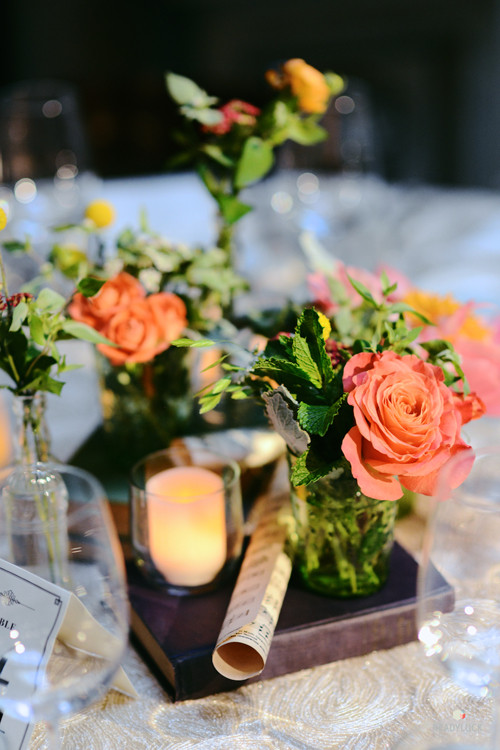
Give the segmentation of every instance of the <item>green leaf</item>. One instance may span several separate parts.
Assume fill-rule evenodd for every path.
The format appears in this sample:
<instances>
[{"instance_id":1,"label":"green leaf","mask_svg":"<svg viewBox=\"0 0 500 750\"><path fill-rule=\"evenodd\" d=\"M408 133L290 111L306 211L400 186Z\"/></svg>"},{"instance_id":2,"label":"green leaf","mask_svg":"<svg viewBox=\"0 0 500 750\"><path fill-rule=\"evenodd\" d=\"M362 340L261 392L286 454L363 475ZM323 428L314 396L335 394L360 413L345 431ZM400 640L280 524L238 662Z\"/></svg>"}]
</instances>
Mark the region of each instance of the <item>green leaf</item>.
<instances>
[{"instance_id":1,"label":"green leaf","mask_svg":"<svg viewBox=\"0 0 500 750\"><path fill-rule=\"evenodd\" d=\"M228 354L225 354L201 370L201 372L206 372L216 367L222 363L224 362L224 361L228 356ZM234 368L235 369L237 370L241 368Z\"/></svg>"},{"instance_id":2,"label":"green leaf","mask_svg":"<svg viewBox=\"0 0 500 750\"><path fill-rule=\"evenodd\" d=\"M256 362L252 369L253 373L259 376L266 376L285 386L291 393L305 396L311 394L312 385L310 379L297 364L284 360L271 358L269 359L261 359Z\"/></svg>"},{"instance_id":3,"label":"green leaf","mask_svg":"<svg viewBox=\"0 0 500 750\"><path fill-rule=\"evenodd\" d=\"M291 473L291 481L294 486L306 485L328 474L332 467L332 462L325 462L318 458L315 453L309 449L298 457Z\"/></svg>"},{"instance_id":4,"label":"green leaf","mask_svg":"<svg viewBox=\"0 0 500 750\"><path fill-rule=\"evenodd\" d=\"M243 400L249 398L249 395L243 390L239 390L234 392L231 394L231 399L234 400Z\"/></svg>"},{"instance_id":5,"label":"green leaf","mask_svg":"<svg viewBox=\"0 0 500 750\"><path fill-rule=\"evenodd\" d=\"M232 383L231 378L227 377L226 378L222 378L216 382L212 388L211 394L216 394L224 392Z\"/></svg>"},{"instance_id":6,"label":"green leaf","mask_svg":"<svg viewBox=\"0 0 500 750\"><path fill-rule=\"evenodd\" d=\"M193 81L186 77L170 72L165 75L166 86L170 95L177 103L182 105L189 104L195 107L207 107L218 102L217 98L210 96Z\"/></svg>"},{"instance_id":7,"label":"green leaf","mask_svg":"<svg viewBox=\"0 0 500 750\"><path fill-rule=\"evenodd\" d=\"M322 127L312 118L302 119L298 116L290 120L288 127L288 135L289 139L303 145L312 145L324 141L328 136L327 131Z\"/></svg>"},{"instance_id":8,"label":"green leaf","mask_svg":"<svg viewBox=\"0 0 500 750\"><path fill-rule=\"evenodd\" d=\"M293 339L293 352L297 363L301 369L307 376L311 383L320 389L322 385L322 378L319 366L314 360L309 347L307 340L296 333Z\"/></svg>"},{"instance_id":9,"label":"green leaf","mask_svg":"<svg viewBox=\"0 0 500 750\"><path fill-rule=\"evenodd\" d=\"M53 290L48 288L45 288L40 291L36 301L36 307L42 311L53 312L62 310L66 303L65 298L61 295Z\"/></svg>"},{"instance_id":10,"label":"green leaf","mask_svg":"<svg viewBox=\"0 0 500 750\"><path fill-rule=\"evenodd\" d=\"M6 242L2 243L2 246L7 252L26 251L31 247L29 241L22 242L17 240L6 241Z\"/></svg>"},{"instance_id":11,"label":"green leaf","mask_svg":"<svg viewBox=\"0 0 500 750\"><path fill-rule=\"evenodd\" d=\"M313 362L317 365L320 375L320 381L318 388L331 381L335 375L331 361L326 350L325 341L323 335L323 329L319 321L319 316L316 310L310 308L305 310L300 317L296 329L296 335L293 340L295 348L295 339L298 335L306 340L310 356Z\"/></svg>"},{"instance_id":12,"label":"green leaf","mask_svg":"<svg viewBox=\"0 0 500 750\"><path fill-rule=\"evenodd\" d=\"M324 436L333 422L341 407L347 398L347 394L344 394L339 400L330 405L310 405L303 402L299 407L298 411L298 415L300 426L310 433Z\"/></svg>"},{"instance_id":13,"label":"green leaf","mask_svg":"<svg viewBox=\"0 0 500 750\"><path fill-rule=\"evenodd\" d=\"M212 109L195 107L188 105L181 106L181 113L188 119L197 121L207 126L211 127L219 124L223 120L223 115L217 110Z\"/></svg>"},{"instance_id":14,"label":"green leaf","mask_svg":"<svg viewBox=\"0 0 500 750\"><path fill-rule=\"evenodd\" d=\"M103 343L112 346L116 346L116 344L103 336L90 326L80 322L72 320L65 320L62 326L62 330L67 334L74 338L84 340L93 343Z\"/></svg>"},{"instance_id":15,"label":"green leaf","mask_svg":"<svg viewBox=\"0 0 500 750\"><path fill-rule=\"evenodd\" d=\"M234 196L225 194L221 194L215 197L218 204L222 215L226 222L231 225L237 222L241 218L252 210L252 207L239 201L239 199Z\"/></svg>"},{"instance_id":16,"label":"green leaf","mask_svg":"<svg viewBox=\"0 0 500 750\"><path fill-rule=\"evenodd\" d=\"M187 338L181 338L171 342L172 345L180 348L187 347L198 348L207 347L215 345L214 341L207 339L194 340Z\"/></svg>"},{"instance_id":17,"label":"green leaf","mask_svg":"<svg viewBox=\"0 0 500 750\"><path fill-rule=\"evenodd\" d=\"M336 97L344 90L346 85L346 81L342 77L335 73L330 71L324 73L324 77L328 86L330 89L332 96Z\"/></svg>"},{"instance_id":18,"label":"green leaf","mask_svg":"<svg viewBox=\"0 0 500 750\"><path fill-rule=\"evenodd\" d=\"M91 297L95 295L102 287L106 283L106 279L102 279L93 277L87 277L79 281L77 285L77 289L83 296L87 297Z\"/></svg>"},{"instance_id":19,"label":"green leaf","mask_svg":"<svg viewBox=\"0 0 500 750\"><path fill-rule=\"evenodd\" d=\"M348 275L349 282L362 298L375 308L379 308L379 306L372 295L367 288L360 282L354 279Z\"/></svg>"},{"instance_id":20,"label":"green leaf","mask_svg":"<svg viewBox=\"0 0 500 750\"><path fill-rule=\"evenodd\" d=\"M236 188L240 189L264 177L270 170L274 162L274 156L272 146L267 142L256 136L251 136L245 141L240 159L237 164L234 181Z\"/></svg>"},{"instance_id":21,"label":"green leaf","mask_svg":"<svg viewBox=\"0 0 500 750\"><path fill-rule=\"evenodd\" d=\"M46 343L46 339L44 333L44 329L42 320L37 316L32 314L30 317L29 322L30 333L33 340L38 345L43 347Z\"/></svg>"},{"instance_id":22,"label":"green leaf","mask_svg":"<svg viewBox=\"0 0 500 750\"><path fill-rule=\"evenodd\" d=\"M12 332L19 331L24 322L25 321L29 311L28 305L24 302L20 302L13 310L12 317L12 321L9 330Z\"/></svg>"},{"instance_id":23,"label":"green leaf","mask_svg":"<svg viewBox=\"0 0 500 750\"><path fill-rule=\"evenodd\" d=\"M389 312L395 313L399 313L408 312L414 315L424 322L425 324L435 326L432 322L422 314L417 311L409 305L403 302L395 303L389 307Z\"/></svg>"},{"instance_id":24,"label":"green leaf","mask_svg":"<svg viewBox=\"0 0 500 750\"><path fill-rule=\"evenodd\" d=\"M207 144L202 147L202 151L215 161L223 166L230 168L234 167L234 161L227 156L222 150L220 146L213 144Z\"/></svg>"},{"instance_id":25,"label":"green leaf","mask_svg":"<svg viewBox=\"0 0 500 750\"><path fill-rule=\"evenodd\" d=\"M205 396L200 399L200 414L206 413L216 407L219 403L222 397L222 393L212 394L212 393Z\"/></svg>"}]
</instances>

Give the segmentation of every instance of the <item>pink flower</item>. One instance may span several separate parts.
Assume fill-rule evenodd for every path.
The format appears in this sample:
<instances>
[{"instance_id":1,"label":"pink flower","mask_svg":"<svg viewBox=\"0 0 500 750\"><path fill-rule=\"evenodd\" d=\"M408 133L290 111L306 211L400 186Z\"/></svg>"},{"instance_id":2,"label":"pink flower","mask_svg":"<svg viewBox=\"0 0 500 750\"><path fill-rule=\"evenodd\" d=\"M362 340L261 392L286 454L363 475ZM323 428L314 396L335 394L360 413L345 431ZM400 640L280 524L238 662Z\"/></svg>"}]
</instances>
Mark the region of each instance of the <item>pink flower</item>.
<instances>
[{"instance_id":1,"label":"pink flower","mask_svg":"<svg viewBox=\"0 0 500 750\"><path fill-rule=\"evenodd\" d=\"M366 352L354 356L345 366L343 381L345 391L349 392L348 403L353 406L355 424L343 439L342 450L363 493L376 499L397 500L402 494L400 483L407 489L427 495L434 493L440 469L456 454L469 448L460 436L460 430L463 423L484 413L484 407L475 395L459 396L445 385L443 371L438 367L425 362L414 355L400 356L390 350L377 354ZM461 461L450 479L450 487L456 487L464 480L470 470L473 455Z\"/></svg>"},{"instance_id":2,"label":"pink flower","mask_svg":"<svg viewBox=\"0 0 500 750\"><path fill-rule=\"evenodd\" d=\"M224 118L220 122L212 126L207 125L203 128L205 132L211 132L217 135L222 135L228 133L232 128L234 124L245 125L251 127L256 124L256 118L260 113L260 109L251 104L241 100L233 99L218 109Z\"/></svg>"},{"instance_id":3,"label":"pink flower","mask_svg":"<svg viewBox=\"0 0 500 750\"><path fill-rule=\"evenodd\" d=\"M331 273L327 274L320 272L316 272L308 275L308 285L313 301L314 306L322 311L327 315L335 314L341 306L341 300L334 299L329 279L336 283L341 285L341 289L346 301L353 307L357 307L362 303L362 299L350 282L350 278L360 283L367 288L377 302L383 302L382 286L380 274L384 269L391 283L398 282L398 287L393 294L389 295L389 301L400 300L408 285L407 278L390 267L380 268L380 273L373 273L361 268L346 265L337 259L334 263Z\"/></svg>"}]
</instances>

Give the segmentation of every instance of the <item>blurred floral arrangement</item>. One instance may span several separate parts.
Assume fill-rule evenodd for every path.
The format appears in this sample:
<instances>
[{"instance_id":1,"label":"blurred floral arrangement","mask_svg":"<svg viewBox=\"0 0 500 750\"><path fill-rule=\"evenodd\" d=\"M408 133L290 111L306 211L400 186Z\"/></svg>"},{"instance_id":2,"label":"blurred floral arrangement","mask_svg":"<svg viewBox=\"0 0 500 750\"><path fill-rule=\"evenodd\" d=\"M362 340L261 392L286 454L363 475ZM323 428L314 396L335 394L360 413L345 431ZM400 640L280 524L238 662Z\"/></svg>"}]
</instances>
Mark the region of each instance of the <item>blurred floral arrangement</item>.
<instances>
[{"instance_id":1,"label":"blurred floral arrangement","mask_svg":"<svg viewBox=\"0 0 500 750\"><path fill-rule=\"evenodd\" d=\"M181 151L169 164L173 168L194 164L205 186L217 203L219 213L220 227L217 246L230 253L233 225L252 209L240 200L240 191L269 174L275 162L275 149L288 139L305 146L315 144L327 139L327 132L319 123L331 100L343 91L345 83L340 76L332 72L322 73L301 59L295 58L284 63L279 71L271 70L266 73L266 80L277 95L261 109L245 101L233 99L220 106L217 97L209 95L189 78L172 73L166 73L166 84L169 94L176 103L183 118L184 128L175 135Z\"/></svg>"},{"instance_id":2,"label":"blurred floral arrangement","mask_svg":"<svg viewBox=\"0 0 500 750\"><path fill-rule=\"evenodd\" d=\"M303 309L293 332L285 332L268 341L264 349L246 353L247 364L227 365L225 375L200 396L201 411L213 408L224 393L237 398L255 397L262 405L273 427L284 439L293 458L292 485L306 485L326 475L353 476L364 494L379 500L396 500L402 496L403 488L429 495L434 491L440 470L452 457L469 448L461 435L461 426L484 415L485 407L480 397L469 390L459 355L448 339L430 338L430 331L441 333L424 314L403 300L397 284L384 271L379 278L360 269L348 268L339 263L330 277L311 278L315 306ZM470 460L464 459L452 480L457 486L470 471ZM176 345L191 346L189 340L181 339Z\"/></svg>"},{"instance_id":3,"label":"blurred floral arrangement","mask_svg":"<svg viewBox=\"0 0 500 750\"><path fill-rule=\"evenodd\" d=\"M57 342L74 338L84 339L95 343L106 344L107 338L82 322L77 322L68 314L68 298L48 288L41 289L37 295L24 291L9 295L8 282L2 255L0 252L0 369L9 377L10 385L1 386L9 389L16 396L29 396L39 392L48 392L59 394L64 384L60 376L72 368L57 348ZM14 253L26 251L26 244L12 241L3 243L4 251ZM0 231L4 229L7 223L7 216L4 210L0 207Z\"/></svg>"},{"instance_id":4,"label":"blurred floral arrangement","mask_svg":"<svg viewBox=\"0 0 500 750\"><path fill-rule=\"evenodd\" d=\"M106 429L114 436L128 462L148 452L166 446L173 436L187 431L193 417L192 400L191 368L185 353L171 347L171 342L187 331L195 337L227 324L224 316L234 297L246 287L245 281L234 273L226 255L220 248L191 247L173 243L150 229L143 214L138 230L126 229L119 234L112 248L107 248L104 235L114 220L114 209L108 202L99 200L88 206L82 222L55 228L63 239L54 244L42 275L35 283L57 285L62 278L70 281L73 291L67 310L75 325L84 324L102 338L96 345L100 356L98 362L103 386L102 399Z\"/></svg>"}]
</instances>

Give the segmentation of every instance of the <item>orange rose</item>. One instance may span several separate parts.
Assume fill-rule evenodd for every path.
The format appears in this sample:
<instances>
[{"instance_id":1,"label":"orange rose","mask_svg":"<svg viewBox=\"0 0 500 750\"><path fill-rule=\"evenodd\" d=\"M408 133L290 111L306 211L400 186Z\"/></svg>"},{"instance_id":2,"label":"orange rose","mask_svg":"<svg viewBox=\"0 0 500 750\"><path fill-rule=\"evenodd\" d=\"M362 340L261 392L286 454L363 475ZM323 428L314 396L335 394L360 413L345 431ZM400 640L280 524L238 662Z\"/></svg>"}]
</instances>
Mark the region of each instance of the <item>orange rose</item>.
<instances>
[{"instance_id":1,"label":"orange rose","mask_svg":"<svg viewBox=\"0 0 500 750\"><path fill-rule=\"evenodd\" d=\"M140 282L128 273L120 272L113 279L107 280L95 296L88 298L80 293L75 294L71 303L68 307L68 311L73 319L85 323L100 332L107 321L121 309L129 306L134 302L144 298L146 293Z\"/></svg>"},{"instance_id":2,"label":"orange rose","mask_svg":"<svg viewBox=\"0 0 500 750\"><path fill-rule=\"evenodd\" d=\"M353 356L345 367L343 379L344 389L349 393L348 402L354 409L355 426L347 433L342 444L342 450L363 493L376 499L397 500L402 494L400 483L407 489L427 495L434 493L440 469L456 454L469 448L460 436L461 423L483 415L484 407L474 394L460 397L444 384L443 369L425 362L414 355L400 356L390 350L378 354L366 352ZM472 465L472 457L463 461L450 478L450 485L455 488L465 479Z\"/></svg>"},{"instance_id":3,"label":"orange rose","mask_svg":"<svg viewBox=\"0 0 500 750\"><path fill-rule=\"evenodd\" d=\"M293 58L283 64L281 74L274 71L267 71L266 78L270 85L278 89L289 86L293 95L297 97L299 108L305 113L322 113L326 110L331 95L331 91L322 73L308 64L303 59Z\"/></svg>"},{"instance_id":4,"label":"orange rose","mask_svg":"<svg viewBox=\"0 0 500 750\"><path fill-rule=\"evenodd\" d=\"M127 363L140 363L150 361L158 354L168 348L173 340L179 337L187 323L185 304L176 294L161 292L135 301L127 307L122 307L105 323L100 332L116 345L116 347L103 344L98 345L99 351L110 359L111 365L121 365Z\"/></svg>"}]
</instances>

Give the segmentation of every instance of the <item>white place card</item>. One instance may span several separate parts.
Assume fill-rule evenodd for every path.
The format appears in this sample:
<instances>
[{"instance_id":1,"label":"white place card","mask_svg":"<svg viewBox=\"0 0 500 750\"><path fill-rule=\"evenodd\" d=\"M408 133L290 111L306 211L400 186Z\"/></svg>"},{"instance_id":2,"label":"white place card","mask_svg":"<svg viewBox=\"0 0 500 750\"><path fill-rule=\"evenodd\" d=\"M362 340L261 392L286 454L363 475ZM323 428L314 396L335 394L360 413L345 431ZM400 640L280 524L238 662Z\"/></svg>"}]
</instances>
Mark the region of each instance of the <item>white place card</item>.
<instances>
[{"instance_id":1,"label":"white place card","mask_svg":"<svg viewBox=\"0 0 500 750\"><path fill-rule=\"evenodd\" d=\"M105 656L117 647L117 639L97 622L79 599L72 593L4 560L0 561L0 706L17 705L22 712L22 703L26 700L26 723L12 717L9 711L0 712L0 733L9 738L9 747L25 750L28 746L33 727L30 723L29 700L35 690L43 685L47 665L57 639L92 656ZM134 698L137 694L121 666L112 685ZM82 631L85 635L85 641L81 640Z\"/></svg>"}]
</instances>

